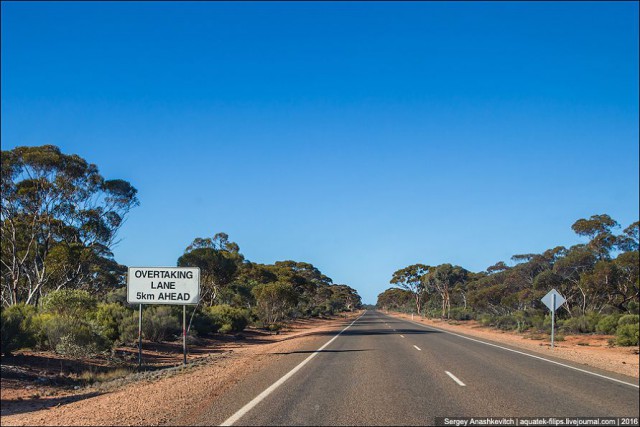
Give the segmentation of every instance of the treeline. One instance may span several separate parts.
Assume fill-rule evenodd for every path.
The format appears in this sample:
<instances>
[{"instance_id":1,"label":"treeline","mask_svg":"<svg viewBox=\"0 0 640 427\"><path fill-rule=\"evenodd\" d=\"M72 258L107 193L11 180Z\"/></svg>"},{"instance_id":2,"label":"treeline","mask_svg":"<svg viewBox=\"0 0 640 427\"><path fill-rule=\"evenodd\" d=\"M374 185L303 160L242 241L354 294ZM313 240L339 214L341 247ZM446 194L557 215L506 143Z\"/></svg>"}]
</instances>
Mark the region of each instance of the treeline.
<instances>
[{"instance_id":1,"label":"treeline","mask_svg":"<svg viewBox=\"0 0 640 427\"><path fill-rule=\"evenodd\" d=\"M112 251L119 230L131 209L139 205L136 189L125 180L107 180L101 176L96 166L75 155L65 155L56 146L47 145L39 147L19 147L2 153L1 253L2 353L7 354L20 347L48 348L66 354L85 355L136 340L138 326L137 311L126 303L126 267L115 260ZM311 264L289 260L267 265L249 262L224 232L210 237L196 238L177 261L177 265L199 267L201 271L201 300L197 307L188 307L190 336L242 331L249 324L273 330L279 329L283 321L293 318L323 316L359 308L362 300L354 289L346 285L335 284ZM181 306L146 306L144 311L143 334L146 339L157 341L175 338L180 331Z\"/></svg>"},{"instance_id":2,"label":"treeline","mask_svg":"<svg viewBox=\"0 0 640 427\"><path fill-rule=\"evenodd\" d=\"M559 246L539 254L513 255L511 266L501 261L476 274L460 266L445 264L434 266L419 264L408 266L393 273L390 283L395 286L378 295L377 307L381 309L416 313L425 316L461 320L477 319L483 324L503 329L548 331L551 325L548 311L540 299L554 287L567 301L558 311L558 325L561 331L569 333L596 333L617 334L616 342L621 345L638 345L639 269L639 222L635 222L617 234L620 225L607 214L577 220L572 226L575 233L588 239L587 243L566 247Z\"/></svg>"}]
</instances>

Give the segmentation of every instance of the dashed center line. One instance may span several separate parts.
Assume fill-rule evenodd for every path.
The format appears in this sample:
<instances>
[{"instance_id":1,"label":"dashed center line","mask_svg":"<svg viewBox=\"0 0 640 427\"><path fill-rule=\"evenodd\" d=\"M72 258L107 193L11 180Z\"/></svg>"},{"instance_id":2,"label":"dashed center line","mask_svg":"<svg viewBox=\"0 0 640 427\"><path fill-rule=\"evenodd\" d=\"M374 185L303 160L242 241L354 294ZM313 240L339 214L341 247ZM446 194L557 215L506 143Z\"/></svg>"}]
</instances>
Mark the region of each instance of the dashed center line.
<instances>
[{"instance_id":1,"label":"dashed center line","mask_svg":"<svg viewBox=\"0 0 640 427\"><path fill-rule=\"evenodd\" d=\"M414 345L412 346L417 349L418 351L422 351L421 350L418 346Z\"/></svg>"},{"instance_id":2,"label":"dashed center line","mask_svg":"<svg viewBox=\"0 0 640 427\"><path fill-rule=\"evenodd\" d=\"M445 371L445 373L455 381L458 385L462 386L466 386L466 384L464 383L451 373L449 371Z\"/></svg>"}]
</instances>

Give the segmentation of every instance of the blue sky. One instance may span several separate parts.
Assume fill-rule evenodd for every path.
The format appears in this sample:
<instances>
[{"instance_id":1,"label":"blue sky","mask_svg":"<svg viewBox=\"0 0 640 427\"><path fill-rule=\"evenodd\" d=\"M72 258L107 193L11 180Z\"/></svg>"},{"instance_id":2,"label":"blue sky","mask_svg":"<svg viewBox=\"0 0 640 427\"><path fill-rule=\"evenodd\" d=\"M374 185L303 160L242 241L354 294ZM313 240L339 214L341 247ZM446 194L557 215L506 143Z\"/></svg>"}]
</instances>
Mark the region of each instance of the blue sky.
<instances>
[{"instance_id":1,"label":"blue sky","mask_svg":"<svg viewBox=\"0 0 640 427\"><path fill-rule=\"evenodd\" d=\"M131 266L172 266L193 239L225 231L250 261L267 263L288 259L310 262L335 281L355 287L366 302L374 304L395 270L417 262L433 265L449 262L477 272L519 253L533 253L583 242L569 228L578 219L606 212L625 227L638 219L638 35L638 2L443 3L331 2L270 3L168 2L46 3L2 2L2 150L24 145L54 144L97 165L104 177L127 179L138 189L141 205L130 213L114 252L118 261Z\"/></svg>"}]
</instances>

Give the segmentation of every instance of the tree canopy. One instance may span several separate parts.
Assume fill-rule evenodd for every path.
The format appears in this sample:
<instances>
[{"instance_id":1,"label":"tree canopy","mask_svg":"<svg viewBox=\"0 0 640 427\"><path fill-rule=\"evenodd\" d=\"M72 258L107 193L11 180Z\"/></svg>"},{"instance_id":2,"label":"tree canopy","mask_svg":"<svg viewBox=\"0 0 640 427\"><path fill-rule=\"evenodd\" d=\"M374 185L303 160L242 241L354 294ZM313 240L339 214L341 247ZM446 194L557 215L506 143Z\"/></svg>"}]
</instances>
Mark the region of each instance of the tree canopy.
<instances>
[{"instance_id":1,"label":"tree canopy","mask_svg":"<svg viewBox=\"0 0 640 427\"><path fill-rule=\"evenodd\" d=\"M35 304L43 293L49 290L70 287L84 288L93 292L101 292L122 281L125 267L115 262L111 250L118 232L130 210L139 204L136 190L129 182L119 179L106 180L99 172L97 167L78 156L63 154L57 146L45 145L37 147L18 147L2 153L1 185L2 197L0 216L2 230L2 301L6 306L21 303Z\"/></svg>"}]
</instances>

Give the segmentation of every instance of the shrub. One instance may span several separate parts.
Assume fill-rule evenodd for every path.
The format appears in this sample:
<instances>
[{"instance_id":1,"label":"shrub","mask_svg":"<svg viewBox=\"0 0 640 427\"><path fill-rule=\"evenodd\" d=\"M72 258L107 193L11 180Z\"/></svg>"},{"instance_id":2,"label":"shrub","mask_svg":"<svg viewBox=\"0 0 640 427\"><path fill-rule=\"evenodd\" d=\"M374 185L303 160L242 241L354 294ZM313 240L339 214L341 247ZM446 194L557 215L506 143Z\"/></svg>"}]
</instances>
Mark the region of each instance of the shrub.
<instances>
[{"instance_id":1,"label":"shrub","mask_svg":"<svg viewBox=\"0 0 640 427\"><path fill-rule=\"evenodd\" d=\"M482 314L479 318L479 323L483 326L492 326L495 324L494 317L488 314Z\"/></svg>"},{"instance_id":2,"label":"shrub","mask_svg":"<svg viewBox=\"0 0 640 427\"><path fill-rule=\"evenodd\" d=\"M135 312L130 312L129 315L123 318L122 321L118 327L119 339L121 343L127 344L131 344L136 343L139 337L138 335L139 321L139 314Z\"/></svg>"},{"instance_id":3,"label":"shrub","mask_svg":"<svg viewBox=\"0 0 640 427\"><path fill-rule=\"evenodd\" d=\"M1 342L0 345L0 353L8 355L13 351L18 349L35 345L35 336L32 324L32 320L35 313L35 309L32 305L18 304L3 309L0 315L1 320L0 333Z\"/></svg>"},{"instance_id":4,"label":"shrub","mask_svg":"<svg viewBox=\"0 0 640 427\"><path fill-rule=\"evenodd\" d=\"M95 314L95 323L101 334L113 342L120 340L120 330L119 328L125 317L129 316L131 312L122 305L118 303L100 303L97 307Z\"/></svg>"},{"instance_id":5,"label":"shrub","mask_svg":"<svg viewBox=\"0 0 640 427\"><path fill-rule=\"evenodd\" d=\"M631 314L632 315L627 315L621 316L618 322L618 326L616 332L616 339L615 341L617 345L626 346L637 346L639 343L640 316Z\"/></svg>"},{"instance_id":6,"label":"shrub","mask_svg":"<svg viewBox=\"0 0 640 427\"><path fill-rule=\"evenodd\" d=\"M67 316L51 315L43 321L43 329L46 335L49 348L61 354L65 354L74 357L83 357L109 348L110 342L93 329L89 323L80 319ZM85 350L79 348L84 346Z\"/></svg>"},{"instance_id":7,"label":"shrub","mask_svg":"<svg viewBox=\"0 0 640 427\"><path fill-rule=\"evenodd\" d=\"M79 342L76 336L69 334L62 336L56 346L55 351L60 354L68 356L75 359L89 358L99 352L99 349L96 343L90 340L88 342L84 343Z\"/></svg>"},{"instance_id":8,"label":"shrub","mask_svg":"<svg viewBox=\"0 0 640 427\"><path fill-rule=\"evenodd\" d=\"M551 328L551 315L538 314L534 315L530 318L531 327L540 332L548 332Z\"/></svg>"},{"instance_id":9,"label":"shrub","mask_svg":"<svg viewBox=\"0 0 640 427\"><path fill-rule=\"evenodd\" d=\"M573 317L565 320L560 328L563 332L568 333L591 333L595 332L597 324L599 323L600 317L595 313L591 313L586 315Z\"/></svg>"},{"instance_id":10,"label":"shrub","mask_svg":"<svg viewBox=\"0 0 640 427\"><path fill-rule=\"evenodd\" d=\"M219 328L218 332L222 334L227 334L231 332L232 332L232 328L231 324L227 323L228 324L224 324Z\"/></svg>"},{"instance_id":11,"label":"shrub","mask_svg":"<svg viewBox=\"0 0 640 427\"><path fill-rule=\"evenodd\" d=\"M283 325L279 323L273 323L269 325L267 329L272 332L274 332L279 333L279 332L283 327Z\"/></svg>"},{"instance_id":12,"label":"shrub","mask_svg":"<svg viewBox=\"0 0 640 427\"><path fill-rule=\"evenodd\" d=\"M450 318L456 320L471 320L474 318L474 314L471 310L465 309L462 307L455 307L451 309L450 314Z\"/></svg>"},{"instance_id":13,"label":"shrub","mask_svg":"<svg viewBox=\"0 0 640 427\"><path fill-rule=\"evenodd\" d=\"M602 317L596 326L596 332L603 334L613 335L616 331L621 314L612 314Z\"/></svg>"},{"instance_id":14,"label":"shrub","mask_svg":"<svg viewBox=\"0 0 640 427\"><path fill-rule=\"evenodd\" d=\"M616 337L615 344L622 346L637 346L639 343L639 335L640 325L637 323L633 324L627 324L619 325L616 332Z\"/></svg>"},{"instance_id":15,"label":"shrub","mask_svg":"<svg viewBox=\"0 0 640 427\"><path fill-rule=\"evenodd\" d=\"M106 303L117 303L123 306L127 305L127 287L120 287L122 288L117 288L110 291L106 294L105 299Z\"/></svg>"},{"instance_id":16,"label":"shrub","mask_svg":"<svg viewBox=\"0 0 640 427\"><path fill-rule=\"evenodd\" d=\"M49 348L48 343L47 335L45 326L55 315L48 313L38 312L32 319L32 327L34 335L35 343L36 348L40 349L40 350Z\"/></svg>"},{"instance_id":17,"label":"shrub","mask_svg":"<svg viewBox=\"0 0 640 427\"><path fill-rule=\"evenodd\" d=\"M638 315L631 314L629 315L625 315L620 317L618 321L618 326L627 325L632 325L636 324L637 325L640 321L640 316Z\"/></svg>"},{"instance_id":18,"label":"shrub","mask_svg":"<svg viewBox=\"0 0 640 427\"><path fill-rule=\"evenodd\" d=\"M235 332L239 332L245 329L249 321L249 314L246 310L232 307L228 305L217 305L205 308L205 312L210 319L216 330L222 333Z\"/></svg>"},{"instance_id":19,"label":"shrub","mask_svg":"<svg viewBox=\"0 0 640 427\"><path fill-rule=\"evenodd\" d=\"M205 336L209 334L218 330L220 326L215 324L210 316L200 310L198 310L193 316L193 320L191 321L191 325L190 332L195 331L198 336Z\"/></svg>"},{"instance_id":20,"label":"shrub","mask_svg":"<svg viewBox=\"0 0 640 427\"><path fill-rule=\"evenodd\" d=\"M83 318L95 310L97 303L96 299L91 296L87 291L66 289L51 292L43 299L42 308L44 312L67 316L75 318Z\"/></svg>"},{"instance_id":21,"label":"shrub","mask_svg":"<svg viewBox=\"0 0 640 427\"><path fill-rule=\"evenodd\" d=\"M151 341L156 342L164 341L181 330L180 322L172 315L170 306L154 306L142 312L143 313L142 330L143 336Z\"/></svg>"},{"instance_id":22,"label":"shrub","mask_svg":"<svg viewBox=\"0 0 640 427\"><path fill-rule=\"evenodd\" d=\"M518 329L519 325L519 320L515 316L507 315L498 317L495 321L495 326L502 330L514 330Z\"/></svg>"}]
</instances>

